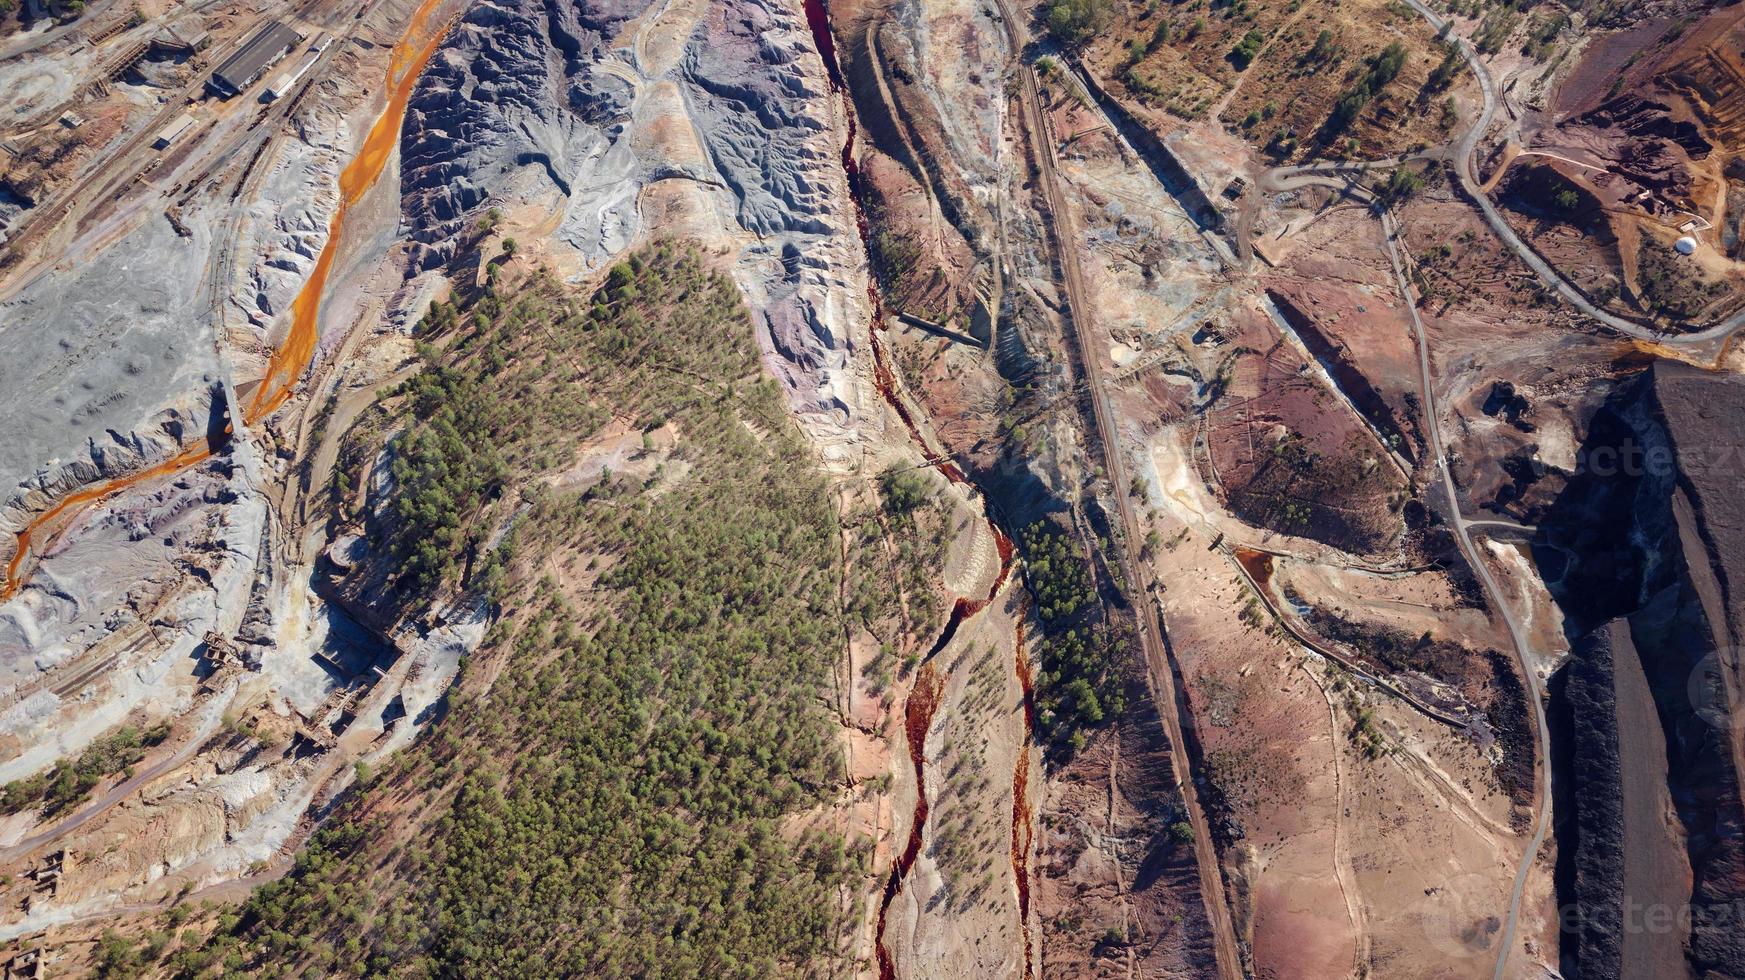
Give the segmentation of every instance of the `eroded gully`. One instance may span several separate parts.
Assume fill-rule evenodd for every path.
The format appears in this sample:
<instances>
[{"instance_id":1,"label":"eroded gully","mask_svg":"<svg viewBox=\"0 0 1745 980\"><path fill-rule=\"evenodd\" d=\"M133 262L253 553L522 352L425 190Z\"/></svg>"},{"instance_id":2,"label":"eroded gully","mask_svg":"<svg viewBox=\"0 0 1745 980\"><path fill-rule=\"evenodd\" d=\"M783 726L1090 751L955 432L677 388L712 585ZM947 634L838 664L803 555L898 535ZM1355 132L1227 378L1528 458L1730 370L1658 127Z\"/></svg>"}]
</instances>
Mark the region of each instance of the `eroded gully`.
<instances>
[{"instance_id":1,"label":"eroded gully","mask_svg":"<svg viewBox=\"0 0 1745 980\"><path fill-rule=\"evenodd\" d=\"M889 910L921 850L929 807L925 778L925 743L945 688L945 678L934 663L962 626L996 598L1011 571L1014 549L1010 537L996 524L984 495L984 515L1001 559L998 573L985 598L961 596L954 601L948 621L919 668L904 710L904 728L917 791L907 842L894 861L880 901L875 934L875 950L881 980L895 980L895 960L884 939ZM1014 667L1023 695L1024 738L1018 749L1013 778L1011 863L1016 883L1019 919L1024 939L1024 977L1032 977L1034 957L1029 919L1030 895L1028 869L1033 836L1033 822L1028 789L1030 753L1034 737L1034 704L1031 673L1024 648L1022 615L1016 627ZM865 178L854 155L858 118L838 59L826 0L802 0L807 22L822 60L831 91L841 100L847 132L839 156L848 181L857 229L869 259L872 253L868 219L862 203L866 195ZM913 412L898 392L897 383L879 335L885 328L885 316L876 280L869 276L866 293L874 318L869 333L876 389L902 422L924 459L950 482L979 491L948 455L932 448Z\"/></svg>"}]
</instances>

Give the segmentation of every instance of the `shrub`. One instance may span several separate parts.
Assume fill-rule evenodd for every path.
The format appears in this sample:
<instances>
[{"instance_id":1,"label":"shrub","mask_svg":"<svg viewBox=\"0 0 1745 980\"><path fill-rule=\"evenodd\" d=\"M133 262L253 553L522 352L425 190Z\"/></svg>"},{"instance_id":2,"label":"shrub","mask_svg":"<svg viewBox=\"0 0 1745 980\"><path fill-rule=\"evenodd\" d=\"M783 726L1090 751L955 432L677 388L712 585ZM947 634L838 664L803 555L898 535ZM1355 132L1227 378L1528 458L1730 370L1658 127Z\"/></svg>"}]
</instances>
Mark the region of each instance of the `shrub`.
<instances>
[{"instance_id":1,"label":"shrub","mask_svg":"<svg viewBox=\"0 0 1745 980\"><path fill-rule=\"evenodd\" d=\"M1049 32L1060 42L1070 47L1080 47L1106 27L1111 15L1111 0L1049 0L1046 12L1046 19Z\"/></svg>"},{"instance_id":2,"label":"shrub","mask_svg":"<svg viewBox=\"0 0 1745 980\"><path fill-rule=\"evenodd\" d=\"M888 511L897 515L906 515L931 501L934 495L934 490L924 471L911 467L893 465L882 473L879 480L881 496Z\"/></svg>"},{"instance_id":3,"label":"shrub","mask_svg":"<svg viewBox=\"0 0 1745 980\"><path fill-rule=\"evenodd\" d=\"M1228 58L1238 71L1245 71L1259 51L1265 41L1265 37L1258 29L1248 31L1231 51Z\"/></svg>"}]
</instances>

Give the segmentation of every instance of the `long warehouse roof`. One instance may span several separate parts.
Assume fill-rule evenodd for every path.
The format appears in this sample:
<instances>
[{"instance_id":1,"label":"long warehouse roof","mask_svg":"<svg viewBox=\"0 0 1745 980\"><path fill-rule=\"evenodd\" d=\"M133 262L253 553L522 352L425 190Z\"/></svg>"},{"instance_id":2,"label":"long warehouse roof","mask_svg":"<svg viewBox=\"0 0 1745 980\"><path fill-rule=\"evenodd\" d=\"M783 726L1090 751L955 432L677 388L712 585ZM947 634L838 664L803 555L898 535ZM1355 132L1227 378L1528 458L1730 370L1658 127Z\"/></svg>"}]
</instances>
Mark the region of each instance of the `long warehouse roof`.
<instances>
[{"instance_id":1,"label":"long warehouse roof","mask_svg":"<svg viewBox=\"0 0 1745 980\"><path fill-rule=\"evenodd\" d=\"M290 47L301 40L301 35L283 21L273 21L256 32L214 71L213 79L234 92L239 92L257 77L269 65L278 59Z\"/></svg>"}]
</instances>

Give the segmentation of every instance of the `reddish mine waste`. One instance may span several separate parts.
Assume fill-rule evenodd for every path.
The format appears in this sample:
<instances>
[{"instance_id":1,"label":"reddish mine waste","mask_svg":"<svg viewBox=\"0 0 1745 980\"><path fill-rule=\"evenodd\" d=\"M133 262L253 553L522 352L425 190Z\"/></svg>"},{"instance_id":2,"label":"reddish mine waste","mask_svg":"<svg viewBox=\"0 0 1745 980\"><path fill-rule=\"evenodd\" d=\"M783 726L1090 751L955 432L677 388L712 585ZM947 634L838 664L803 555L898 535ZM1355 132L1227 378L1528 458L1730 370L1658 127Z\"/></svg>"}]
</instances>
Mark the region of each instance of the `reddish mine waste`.
<instances>
[{"instance_id":1,"label":"reddish mine waste","mask_svg":"<svg viewBox=\"0 0 1745 980\"><path fill-rule=\"evenodd\" d=\"M998 594L1009 576L1013 564L1014 548L1013 541L989 518L988 527L993 534L1000 563L999 571L986 599L991 602Z\"/></svg>"},{"instance_id":2,"label":"reddish mine waste","mask_svg":"<svg viewBox=\"0 0 1745 980\"><path fill-rule=\"evenodd\" d=\"M894 375L889 366L876 330L870 332L871 345L873 354L875 384L884 400L889 404L903 422L913 441L919 447L927 461L954 484L965 484L968 478L961 469L942 453L934 453L923 436L918 424L896 391Z\"/></svg>"},{"instance_id":3,"label":"reddish mine waste","mask_svg":"<svg viewBox=\"0 0 1745 980\"><path fill-rule=\"evenodd\" d=\"M988 526L993 532L1000 560L999 571L985 598L957 597L947 623L922 664L905 708L905 725L916 783L916 802L908 841L891 869L878 914L875 944L880 976L886 980L895 978L895 962L884 940L888 912L922 846L928 807L924 773L924 745L945 682L931 661L950 644L960 626L994 600L1010 574L1014 551L1012 541L989 517ZM807 21L826 70L831 90L841 98L848 132L840 154L848 184L858 230L867 255L872 256L871 234L864 206L864 177L854 156L857 121L852 101L840 69L825 0L803 0ZM876 387L904 425L923 457L953 484L968 484L967 474L945 455L931 449L913 413L901 398L879 334L883 326L882 300L875 281L869 277L867 291L874 320L869 334ZM1018 834L1018 810L1023 809L1024 853L1028 854L1030 829L1026 798L1028 751L1021 754L1013 834ZM1020 868L1020 904L1025 916L1026 976L1030 975L1027 872ZM1031 716L1028 667L1020 678L1025 690L1027 727ZM1014 837L1014 861L1027 865L1027 857L1020 857Z\"/></svg>"},{"instance_id":4,"label":"reddish mine waste","mask_svg":"<svg viewBox=\"0 0 1745 980\"><path fill-rule=\"evenodd\" d=\"M1235 557L1257 585L1265 588L1270 579L1273 562L1272 555L1262 552L1238 547L1234 552Z\"/></svg>"},{"instance_id":5,"label":"reddish mine waste","mask_svg":"<svg viewBox=\"0 0 1745 980\"><path fill-rule=\"evenodd\" d=\"M845 86L837 56L833 37L830 30L828 9L824 0L804 0L803 6L807 22L825 66L831 89L838 92L844 90Z\"/></svg>"},{"instance_id":6,"label":"reddish mine waste","mask_svg":"<svg viewBox=\"0 0 1745 980\"><path fill-rule=\"evenodd\" d=\"M1030 919L1030 883L1028 865L1033 839L1033 817L1029 803L1028 784L1031 749L1035 734L1035 708L1032 673L1025 649L1024 619L1021 613L1016 626L1014 660L1015 672L1021 686L1025 737L1020 744L1013 777L1012 834L1010 855L1017 893L1018 911L1023 939L1024 975L1027 979L1034 975L1034 955Z\"/></svg>"},{"instance_id":7,"label":"reddish mine waste","mask_svg":"<svg viewBox=\"0 0 1745 980\"><path fill-rule=\"evenodd\" d=\"M878 915L875 942L881 980L895 980L894 960L884 941L888 911L921 849L928 812L928 803L925 781L925 742L944 687L944 678L929 662L919 667L915 684L905 705L905 728L916 785L916 800L908 840L892 868L884 891Z\"/></svg>"},{"instance_id":8,"label":"reddish mine waste","mask_svg":"<svg viewBox=\"0 0 1745 980\"><path fill-rule=\"evenodd\" d=\"M830 25L828 8L824 0L804 0L803 5L808 24L826 71L831 91L839 95L843 104L848 131L840 156L849 184L858 230L863 243L870 245L870 232L867 216L861 204L864 194L864 177L853 154L857 130L857 119L849 92L842 74ZM875 285L869 278L867 290L876 312L880 311L882 304ZM880 315L874 322L883 321Z\"/></svg>"}]
</instances>

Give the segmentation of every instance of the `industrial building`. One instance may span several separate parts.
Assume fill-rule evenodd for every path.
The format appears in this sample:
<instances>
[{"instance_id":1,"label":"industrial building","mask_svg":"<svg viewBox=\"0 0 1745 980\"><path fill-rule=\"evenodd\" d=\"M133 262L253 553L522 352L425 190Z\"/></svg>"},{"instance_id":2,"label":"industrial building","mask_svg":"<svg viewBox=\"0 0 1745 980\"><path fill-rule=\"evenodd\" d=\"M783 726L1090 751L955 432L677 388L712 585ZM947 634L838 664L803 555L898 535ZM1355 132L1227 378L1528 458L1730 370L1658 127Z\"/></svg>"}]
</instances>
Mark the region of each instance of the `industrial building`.
<instances>
[{"instance_id":1,"label":"industrial building","mask_svg":"<svg viewBox=\"0 0 1745 980\"><path fill-rule=\"evenodd\" d=\"M327 44L326 35L320 35L297 65L282 72L269 83L262 96L262 101L271 102L287 95L296 84L319 59Z\"/></svg>"},{"instance_id":2,"label":"industrial building","mask_svg":"<svg viewBox=\"0 0 1745 980\"><path fill-rule=\"evenodd\" d=\"M153 37L150 43L153 51L174 55L191 56L206 47L210 41L210 32L196 24L167 29Z\"/></svg>"},{"instance_id":3,"label":"industrial building","mask_svg":"<svg viewBox=\"0 0 1745 980\"><path fill-rule=\"evenodd\" d=\"M157 133L153 143L153 149L165 150L193 127L195 121L192 115L185 113Z\"/></svg>"},{"instance_id":4,"label":"industrial building","mask_svg":"<svg viewBox=\"0 0 1745 980\"><path fill-rule=\"evenodd\" d=\"M214 71L207 83L208 90L221 98L229 98L239 94L255 81L271 66L302 40L302 35L282 21L272 21L254 33Z\"/></svg>"}]
</instances>

